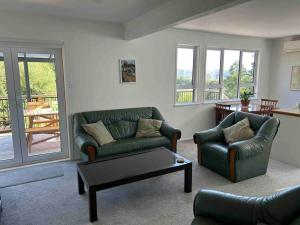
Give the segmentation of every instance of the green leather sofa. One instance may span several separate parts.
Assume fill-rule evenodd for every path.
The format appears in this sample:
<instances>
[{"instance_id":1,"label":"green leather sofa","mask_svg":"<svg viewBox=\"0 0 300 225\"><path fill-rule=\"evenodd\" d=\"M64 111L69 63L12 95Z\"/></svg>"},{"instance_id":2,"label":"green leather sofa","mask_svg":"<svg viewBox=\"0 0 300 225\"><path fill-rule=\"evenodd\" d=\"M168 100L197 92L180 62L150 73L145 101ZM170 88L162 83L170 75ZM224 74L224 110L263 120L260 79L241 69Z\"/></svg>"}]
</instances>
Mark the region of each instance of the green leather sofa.
<instances>
[{"instance_id":1,"label":"green leather sofa","mask_svg":"<svg viewBox=\"0 0 300 225\"><path fill-rule=\"evenodd\" d=\"M81 152L81 158L84 160L94 161L95 159L111 157L121 154L127 154L157 147L165 147L176 153L177 147L177 140L181 138L181 131L173 128L166 122L156 107L143 107L141 108L134 108L110 110L86 112L77 113L73 115L73 134L74 144ZM100 120L102 121L111 133L116 142L111 143L101 146L100 147L93 138L85 132L81 125L89 123L94 123ZM135 135L139 118L153 119L162 120L163 122L160 131L162 135L161 137L135 138Z\"/></svg>"},{"instance_id":2,"label":"green leather sofa","mask_svg":"<svg viewBox=\"0 0 300 225\"><path fill-rule=\"evenodd\" d=\"M279 225L300 225L300 186L296 186L274 194L269 196L257 197L248 197L235 195L211 190L202 190L197 193L194 200L194 214L195 218L192 223L192 225L219 225L223 224L238 225L254 225L258 224Z\"/></svg>"},{"instance_id":3,"label":"green leather sofa","mask_svg":"<svg viewBox=\"0 0 300 225\"><path fill-rule=\"evenodd\" d=\"M278 119L267 116L262 116L254 114L242 112L234 112L229 115L215 128L194 134L194 141L197 145L198 149L198 163L212 170L229 179L233 182L241 181L246 179L265 174L266 173L271 149L273 141L277 133L280 123ZM227 144L223 133L223 129L232 125L244 119L246 117L248 117L251 129L253 129L256 136L249 140L236 142L229 145Z\"/></svg>"}]
</instances>

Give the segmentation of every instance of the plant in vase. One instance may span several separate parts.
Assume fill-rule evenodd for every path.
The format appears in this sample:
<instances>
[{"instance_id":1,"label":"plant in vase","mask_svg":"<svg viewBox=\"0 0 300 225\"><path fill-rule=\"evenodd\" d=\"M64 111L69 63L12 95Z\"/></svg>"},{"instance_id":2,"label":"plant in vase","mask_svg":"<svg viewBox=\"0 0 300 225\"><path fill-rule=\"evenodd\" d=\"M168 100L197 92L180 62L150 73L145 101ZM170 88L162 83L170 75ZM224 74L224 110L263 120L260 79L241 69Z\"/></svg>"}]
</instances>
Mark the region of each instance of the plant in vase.
<instances>
[{"instance_id":1,"label":"plant in vase","mask_svg":"<svg viewBox=\"0 0 300 225\"><path fill-rule=\"evenodd\" d=\"M248 107L250 102L249 98L255 94L250 91L245 90L241 92L240 95L241 103L243 107Z\"/></svg>"}]
</instances>

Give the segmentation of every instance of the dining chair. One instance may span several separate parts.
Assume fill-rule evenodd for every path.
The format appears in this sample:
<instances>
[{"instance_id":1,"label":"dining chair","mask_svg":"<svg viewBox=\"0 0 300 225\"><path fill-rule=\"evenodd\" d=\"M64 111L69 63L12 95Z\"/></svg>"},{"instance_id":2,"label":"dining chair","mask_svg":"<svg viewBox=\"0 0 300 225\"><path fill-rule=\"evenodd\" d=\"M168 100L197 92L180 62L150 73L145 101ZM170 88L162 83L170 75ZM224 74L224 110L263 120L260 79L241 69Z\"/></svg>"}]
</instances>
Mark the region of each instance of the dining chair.
<instances>
[{"instance_id":1,"label":"dining chair","mask_svg":"<svg viewBox=\"0 0 300 225\"><path fill-rule=\"evenodd\" d=\"M262 115L267 115L272 116L272 110L276 108L277 108L278 100L265 99L261 99L260 111L259 114Z\"/></svg>"},{"instance_id":2,"label":"dining chair","mask_svg":"<svg viewBox=\"0 0 300 225\"><path fill-rule=\"evenodd\" d=\"M272 110L274 109L273 106L267 105L261 105L260 108L259 114L261 115L265 115L272 116Z\"/></svg>"},{"instance_id":3,"label":"dining chair","mask_svg":"<svg viewBox=\"0 0 300 225\"><path fill-rule=\"evenodd\" d=\"M261 105L272 106L274 108L276 108L278 103L278 100L265 99L261 99Z\"/></svg>"},{"instance_id":4,"label":"dining chair","mask_svg":"<svg viewBox=\"0 0 300 225\"><path fill-rule=\"evenodd\" d=\"M217 125L227 116L232 112L230 111L231 105L226 104L216 103L216 125Z\"/></svg>"}]
</instances>

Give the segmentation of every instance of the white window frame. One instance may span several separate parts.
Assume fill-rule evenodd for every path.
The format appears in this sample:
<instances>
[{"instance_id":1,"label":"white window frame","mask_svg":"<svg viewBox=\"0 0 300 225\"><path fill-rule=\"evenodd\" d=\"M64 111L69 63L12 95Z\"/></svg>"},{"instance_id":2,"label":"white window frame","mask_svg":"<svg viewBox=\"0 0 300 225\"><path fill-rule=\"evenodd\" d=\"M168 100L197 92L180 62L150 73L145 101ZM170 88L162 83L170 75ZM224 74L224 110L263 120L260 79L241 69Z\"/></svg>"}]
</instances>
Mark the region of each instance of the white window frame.
<instances>
[{"instance_id":1,"label":"white window frame","mask_svg":"<svg viewBox=\"0 0 300 225\"><path fill-rule=\"evenodd\" d=\"M207 47L205 51L205 55L204 76L204 83L203 98L203 102L205 103L226 102L234 101L238 101L240 100L239 95L240 97L240 88L245 87L253 87L254 89L255 96L251 97L256 99L257 95L257 71L258 59L259 51L257 50L242 49L226 48L211 47ZM237 94L238 98L232 99L221 99L224 87L223 75L224 59L224 51L227 50L240 51L239 62L238 83L238 89ZM215 50L220 51L220 63L219 80L219 84L210 85L206 85L206 71L207 51L209 50ZM242 65L243 53L248 53L255 53L254 61L253 76L253 83L243 84L241 82L241 71ZM206 100L205 97L205 91L207 88L211 88L220 89L220 95L218 100Z\"/></svg>"},{"instance_id":2,"label":"white window frame","mask_svg":"<svg viewBox=\"0 0 300 225\"><path fill-rule=\"evenodd\" d=\"M174 98L175 106L181 106L198 104L198 80L199 68L198 70L199 64L199 46L194 45L178 44L176 45L175 64L175 90L174 92L175 94ZM187 89L193 89L193 100L190 102L185 102L181 103L176 101L177 90L181 90L180 89L184 90L184 88L177 88L177 70L178 48L194 49L193 50L193 64L192 81L192 85L187 86L186 90Z\"/></svg>"}]
</instances>

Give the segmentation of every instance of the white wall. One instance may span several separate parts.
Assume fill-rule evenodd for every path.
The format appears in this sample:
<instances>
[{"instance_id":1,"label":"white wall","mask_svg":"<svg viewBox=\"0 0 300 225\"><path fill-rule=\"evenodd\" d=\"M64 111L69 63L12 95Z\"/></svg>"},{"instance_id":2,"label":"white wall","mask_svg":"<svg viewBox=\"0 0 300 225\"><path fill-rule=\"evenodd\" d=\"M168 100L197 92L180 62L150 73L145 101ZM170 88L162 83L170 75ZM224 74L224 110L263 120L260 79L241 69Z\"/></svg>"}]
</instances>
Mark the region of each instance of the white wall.
<instances>
[{"instance_id":1,"label":"white wall","mask_svg":"<svg viewBox=\"0 0 300 225\"><path fill-rule=\"evenodd\" d=\"M271 158L279 161L293 165L293 166L300 167L300 162L299 139L299 135L300 121L299 117L295 116L285 115L274 113L274 117L278 118L280 121L280 127L276 136L273 143L271 154Z\"/></svg>"},{"instance_id":2,"label":"white wall","mask_svg":"<svg viewBox=\"0 0 300 225\"><path fill-rule=\"evenodd\" d=\"M68 117L75 112L91 110L146 106L154 106L158 107L169 123L183 130L183 139L192 138L193 132L211 128L214 124L214 112L213 105L206 105L202 104L184 107L174 107L175 67L175 51L176 43L201 45L201 71L204 71L204 50L206 46L210 46L259 50L260 54L259 75L259 95L266 98L268 94L269 65L271 41L259 38L252 38L172 29L163 31L132 41L122 40L123 29L120 25L105 23L97 23L63 19L51 17L30 16L0 13L0 38L11 38L60 41L64 41L64 54L67 102L67 111ZM122 58L136 58L137 74L137 84L121 85L119 81L118 60Z\"/></svg>"},{"instance_id":3,"label":"white wall","mask_svg":"<svg viewBox=\"0 0 300 225\"><path fill-rule=\"evenodd\" d=\"M275 99L279 99L279 106L282 108L289 108L294 107L296 102L300 102L300 91L291 91L290 88L291 74L292 66L300 66L300 52L289 53L285 53L283 50L284 39L274 39L272 46L272 58L270 66L270 87L269 92L269 96Z\"/></svg>"}]
</instances>

